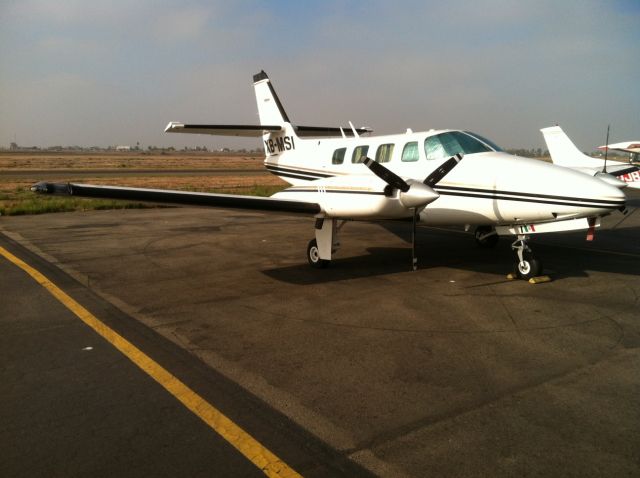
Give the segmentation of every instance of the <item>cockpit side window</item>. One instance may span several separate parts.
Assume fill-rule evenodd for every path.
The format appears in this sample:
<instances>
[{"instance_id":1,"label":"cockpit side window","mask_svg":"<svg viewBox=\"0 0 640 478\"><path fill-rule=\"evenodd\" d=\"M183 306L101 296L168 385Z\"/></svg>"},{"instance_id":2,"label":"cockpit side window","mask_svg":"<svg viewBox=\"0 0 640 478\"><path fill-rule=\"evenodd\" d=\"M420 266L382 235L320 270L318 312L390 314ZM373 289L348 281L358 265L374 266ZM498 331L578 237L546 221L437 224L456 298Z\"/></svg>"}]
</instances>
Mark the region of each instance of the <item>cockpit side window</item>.
<instances>
[{"instance_id":1,"label":"cockpit side window","mask_svg":"<svg viewBox=\"0 0 640 478\"><path fill-rule=\"evenodd\" d=\"M352 163L362 163L363 161L363 157L367 155L369 147L368 145L363 145L361 146L357 146L354 150L352 154Z\"/></svg>"},{"instance_id":2,"label":"cockpit side window","mask_svg":"<svg viewBox=\"0 0 640 478\"><path fill-rule=\"evenodd\" d=\"M467 134L457 131L450 131L426 138L424 145L425 153L428 160L436 160L451 157L458 153L467 154L486 152L493 151L490 147L479 140Z\"/></svg>"},{"instance_id":3,"label":"cockpit side window","mask_svg":"<svg viewBox=\"0 0 640 478\"><path fill-rule=\"evenodd\" d=\"M402 154L401 161L406 162L413 162L418 161L419 157L418 142L414 141L415 142L409 142L405 144Z\"/></svg>"},{"instance_id":4,"label":"cockpit side window","mask_svg":"<svg viewBox=\"0 0 640 478\"><path fill-rule=\"evenodd\" d=\"M446 157L446 152L439 136L439 135L429 137L425 140L424 147L427 160L431 160L440 159Z\"/></svg>"},{"instance_id":5,"label":"cockpit side window","mask_svg":"<svg viewBox=\"0 0 640 478\"><path fill-rule=\"evenodd\" d=\"M336 165L339 164L343 164L346 151L346 148L340 148L335 150L332 156L332 164Z\"/></svg>"}]
</instances>

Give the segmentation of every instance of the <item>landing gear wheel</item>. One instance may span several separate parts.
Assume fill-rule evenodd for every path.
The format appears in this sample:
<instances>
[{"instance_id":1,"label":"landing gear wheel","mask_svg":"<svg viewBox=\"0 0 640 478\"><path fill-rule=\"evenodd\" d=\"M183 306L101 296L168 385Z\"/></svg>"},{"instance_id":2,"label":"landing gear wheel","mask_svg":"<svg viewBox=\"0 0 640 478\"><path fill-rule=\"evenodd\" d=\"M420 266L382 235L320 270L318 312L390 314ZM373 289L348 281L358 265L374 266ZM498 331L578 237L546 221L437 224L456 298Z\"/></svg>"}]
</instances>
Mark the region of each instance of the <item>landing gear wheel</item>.
<instances>
[{"instance_id":1,"label":"landing gear wheel","mask_svg":"<svg viewBox=\"0 0 640 478\"><path fill-rule=\"evenodd\" d=\"M496 246L499 240L498 234L494 230L494 234L488 236L483 238L481 237L492 232L493 228L489 226L480 226L475 229L474 235L477 245L482 248L492 248Z\"/></svg>"},{"instance_id":2,"label":"landing gear wheel","mask_svg":"<svg viewBox=\"0 0 640 478\"><path fill-rule=\"evenodd\" d=\"M542 262L538 259L534 258L530 253L525 253L523 256L523 260L515 264L515 272L518 277L524 280L528 280L541 274L543 269Z\"/></svg>"},{"instance_id":3,"label":"landing gear wheel","mask_svg":"<svg viewBox=\"0 0 640 478\"><path fill-rule=\"evenodd\" d=\"M319 268L325 268L329 265L330 261L326 260L320 258L319 250L316 239L312 239L308 244L307 251L307 258L309 263L312 267Z\"/></svg>"}]
</instances>

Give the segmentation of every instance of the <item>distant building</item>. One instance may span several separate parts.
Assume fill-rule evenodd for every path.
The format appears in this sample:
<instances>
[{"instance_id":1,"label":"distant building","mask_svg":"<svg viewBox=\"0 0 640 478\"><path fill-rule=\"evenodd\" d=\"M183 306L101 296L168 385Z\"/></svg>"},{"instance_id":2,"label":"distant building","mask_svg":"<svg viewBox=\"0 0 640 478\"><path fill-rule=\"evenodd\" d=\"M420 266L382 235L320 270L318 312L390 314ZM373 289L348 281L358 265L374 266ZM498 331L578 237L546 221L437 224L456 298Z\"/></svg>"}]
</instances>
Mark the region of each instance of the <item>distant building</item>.
<instances>
[{"instance_id":1,"label":"distant building","mask_svg":"<svg viewBox=\"0 0 640 478\"><path fill-rule=\"evenodd\" d=\"M116 151L129 151L131 150L131 146L121 145L115 147Z\"/></svg>"}]
</instances>

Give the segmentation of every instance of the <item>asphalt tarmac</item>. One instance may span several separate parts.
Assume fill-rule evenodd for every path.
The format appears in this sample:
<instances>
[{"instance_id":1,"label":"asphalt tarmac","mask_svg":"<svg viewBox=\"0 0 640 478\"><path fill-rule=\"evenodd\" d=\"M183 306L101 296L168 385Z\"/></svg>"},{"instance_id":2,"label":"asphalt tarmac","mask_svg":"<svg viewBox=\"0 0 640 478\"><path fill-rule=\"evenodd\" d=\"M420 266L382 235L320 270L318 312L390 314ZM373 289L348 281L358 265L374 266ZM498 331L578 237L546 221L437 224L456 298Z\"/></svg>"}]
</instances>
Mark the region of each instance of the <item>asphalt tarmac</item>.
<instances>
[{"instance_id":1,"label":"asphalt tarmac","mask_svg":"<svg viewBox=\"0 0 640 478\"><path fill-rule=\"evenodd\" d=\"M407 224L348 223L341 232L342 247L327 270L310 269L305 260L306 244L313 234L313 220L235 211L187 208L82 212L0 219L2 231L52 271L60 269L75 279L75 287L104 302L137 325L152 352L170 344L181 361L168 354L167 364L179 363L176 375L189 374L193 365L206 383L225 379L235 391L233 397L260 404L242 416L260 421L260 434L286 452L287 432L269 440L270 426L278 415L291 422L291 443L299 442L298 436L307 436L317 453L285 452L296 463L330 463L315 476L329 476L352 463L380 476L637 476L640 472L640 228L639 195L634 193L629 213L608 216L592 243L585 242L585 232L535 237L530 244L553 281L539 284L507 280L514 258L506 237L492 250L476 248L472 236L456 231L421 227L418 236L419 271L411 272ZM80 334L73 351L60 352L58 346L75 333L71 324L56 330L56 338L37 342L38 307L50 308L46 297L4 273L12 267L3 263L0 278L4 297L28 297L34 313L19 325L29 339L26 350L39 347L46 356L68 360L58 373L63 377L79 366L96 374L100 361L79 365L77 347L88 341ZM156 436L166 433L144 425L144 418L164 410L155 398L139 401L129 417L141 416L138 435L165 453L173 445L154 445ZM95 414L83 422L79 416L69 430L81 429L124 407L106 394L94 393ZM14 400L13 406L42 408L37 404L57 401L56 388L44 386ZM43 430L48 421L28 412L13 415L12 430ZM195 435L198 446L219 446L204 430ZM13 453L10 465L29 468L28 454ZM33 385L39 385L38 371L48 364L32 361ZM232 476L246 476L230 457ZM68 391L78 403L87 403L80 391ZM212 399L226 401L224 386ZM14 374L14 387L22 387L23 378ZM127 383L146 382L133 374ZM55 425L61 430L66 426L62 417Z\"/></svg>"}]
</instances>

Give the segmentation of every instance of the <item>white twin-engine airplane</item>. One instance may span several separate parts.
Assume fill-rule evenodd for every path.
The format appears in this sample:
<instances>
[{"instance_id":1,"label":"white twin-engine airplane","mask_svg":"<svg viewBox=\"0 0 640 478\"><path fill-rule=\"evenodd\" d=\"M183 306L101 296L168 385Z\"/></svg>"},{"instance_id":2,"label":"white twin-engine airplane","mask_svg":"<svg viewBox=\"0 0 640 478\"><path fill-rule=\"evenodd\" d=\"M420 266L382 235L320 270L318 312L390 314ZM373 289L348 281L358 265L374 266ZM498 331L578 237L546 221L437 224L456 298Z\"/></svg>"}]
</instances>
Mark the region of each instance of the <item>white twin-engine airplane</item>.
<instances>
[{"instance_id":1,"label":"white twin-engine airplane","mask_svg":"<svg viewBox=\"0 0 640 478\"><path fill-rule=\"evenodd\" d=\"M596 177L620 188L625 187L640 189L640 173L639 168L630 162L613 161L596 158L586 155L577 148L559 125L539 130L542 132L553 163L557 165L573 169ZM630 160L640 152L640 142L629 142L627 143L618 143L599 147L599 149L619 150L630 153Z\"/></svg>"},{"instance_id":2,"label":"white twin-engine airplane","mask_svg":"<svg viewBox=\"0 0 640 478\"><path fill-rule=\"evenodd\" d=\"M247 209L255 209L313 216L315 220L315 238L308 243L307 254L309 263L316 267L326 267L339 247L338 232L347 221L408 220L413 222L412 248L414 271L417 266L415 255L415 224L475 227L475 239L483 246L495 246L499 235L513 235L517 238L511 247L517 252L516 271L520 277L528 279L541 273L542 263L533 256L527 243L530 234L586 229L592 233L602 217L625 207L625 196L620 189L590 176L551 164L507 154L492 142L474 133L450 129L379 136L360 136L371 131L366 128L330 128L294 125L287 115L266 73L262 71L253 77L260 125L194 125L171 122L165 130L171 132L262 137L266 154L265 165L269 171L290 183L290 187L267 198L194 192L73 184L38 183L31 188L36 192Z\"/></svg>"}]
</instances>

